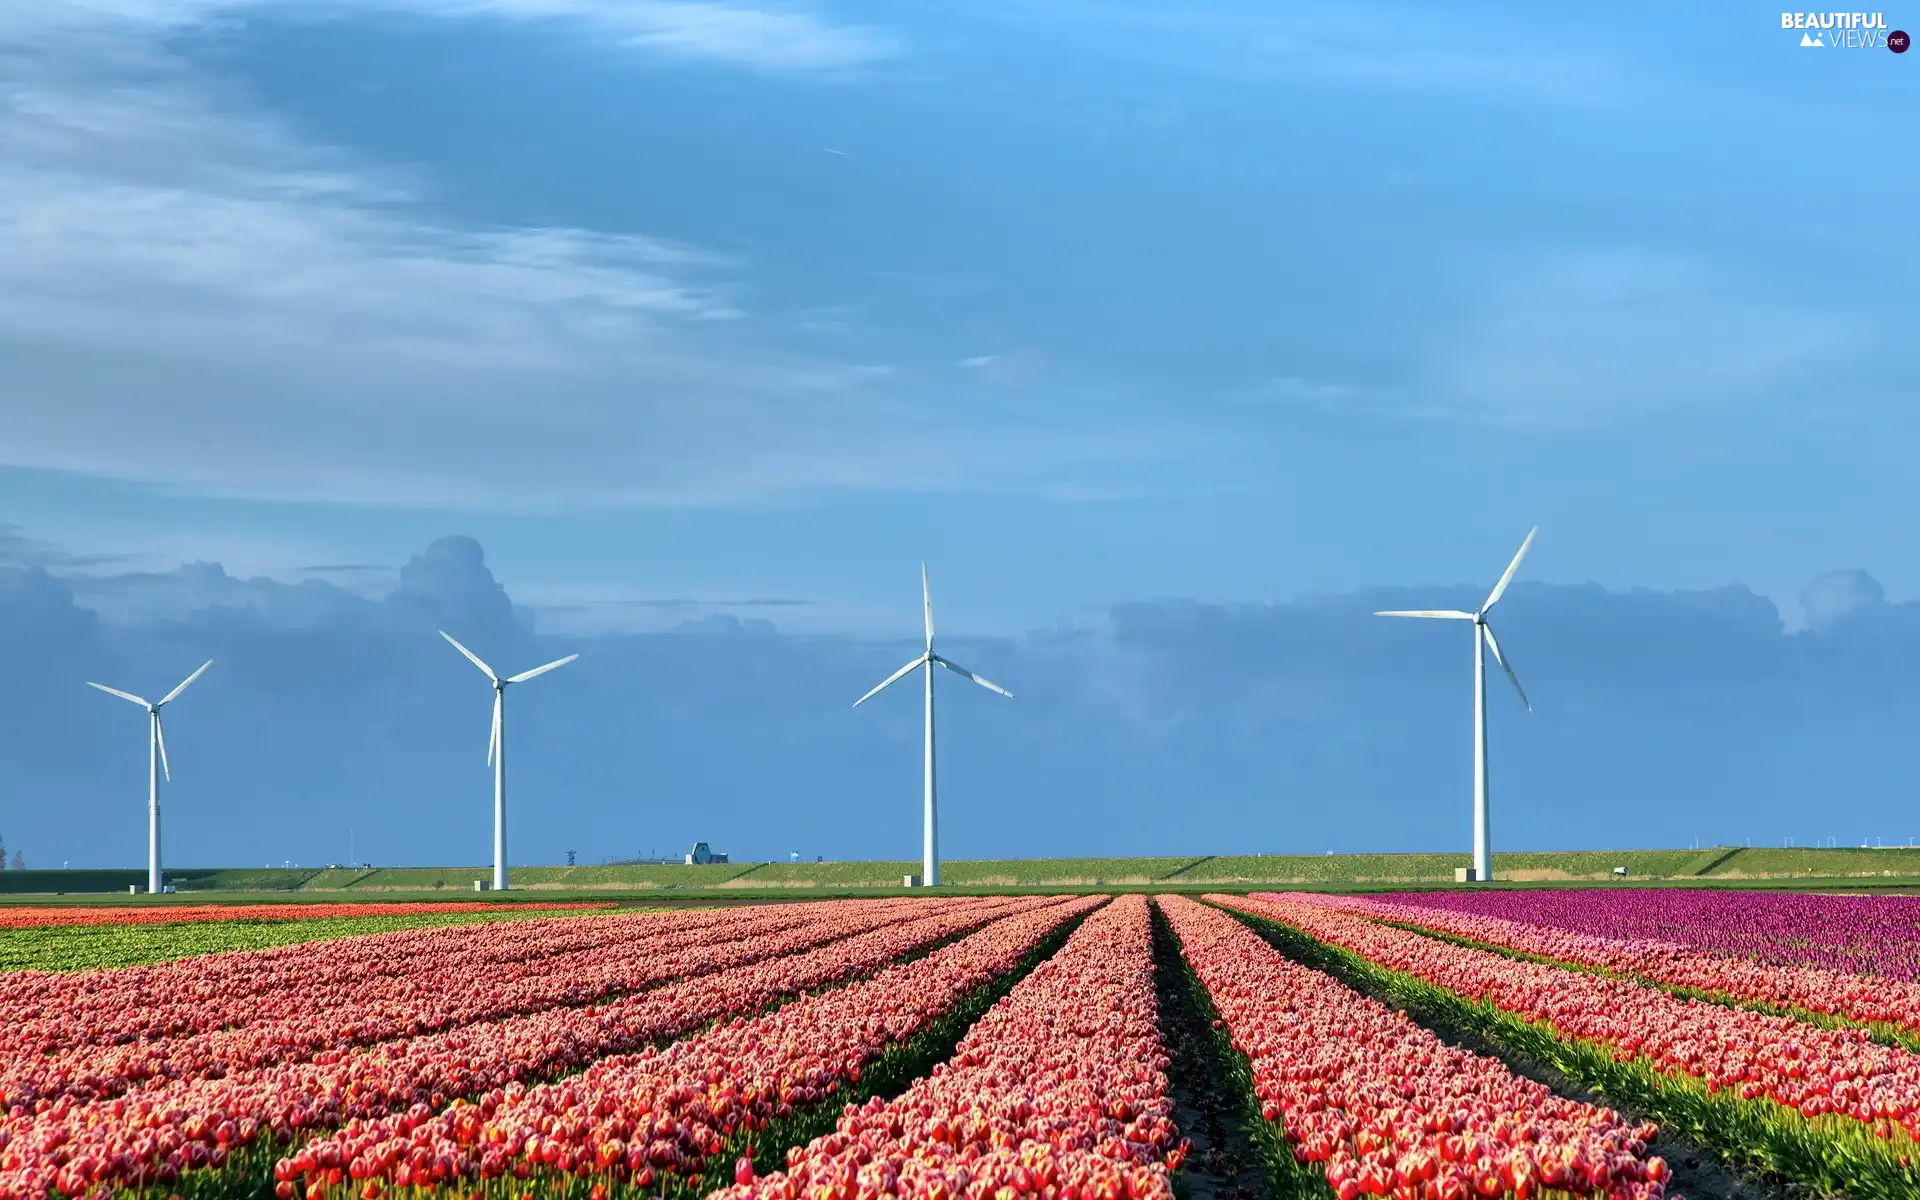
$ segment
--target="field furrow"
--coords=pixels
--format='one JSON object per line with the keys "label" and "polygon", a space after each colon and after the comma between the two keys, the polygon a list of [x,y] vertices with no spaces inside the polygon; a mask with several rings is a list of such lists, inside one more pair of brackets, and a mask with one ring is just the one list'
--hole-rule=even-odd
{"label": "field furrow", "polygon": [[1612,1110],[1561,1098],[1533,1080],[1517,1076],[1499,1061],[1449,1046],[1402,1013],[1361,995],[1331,977],[1286,959],[1235,918],[1189,899],[1169,895],[1158,899],[1194,972],[1199,976],[1239,1050],[1247,1056],[1263,1118],[1280,1123],[1298,1161],[1318,1164],[1339,1200],[1353,1200],[1362,1194],[1429,1195],[1447,1200],[1556,1192],[1580,1196],[1664,1196],[1668,1165],[1647,1149],[1657,1130],[1630,1124]]}
{"label": "field furrow", "polygon": [[1358,917],[1304,895],[1208,898],[1216,903],[1280,922],[1378,972],[1389,986],[1407,980],[1424,999],[1453,998],[1453,1016],[1526,1049],[1574,1076],[1627,1098],[1650,1114],[1738,1158],[1810,1186],[1876,1195],[1920,1196],[1914,1136],[1920,1125],[1920,1054],[1875,1043],[1861,1029],[1823,1029],[1796,1020],[1672,995],[1655,987],[1473,949]]}
{"label": "field furrow", "polygon": [[965,1036],[952,1058],[891,1100],[874,1099],[847,1109],[833,1132],[789,1152],[785,1170],[757,1179],[743,1163],[733,1186],[712,1200],[852,1200],[856,1197],[1058,1197],[1064,1200],[1173,1200],[1169,1171],[1181,1162],[1156,1014],[1149,907],[1142,896],[1122,897],[1081,924],[1058,953],[1028,975]]}

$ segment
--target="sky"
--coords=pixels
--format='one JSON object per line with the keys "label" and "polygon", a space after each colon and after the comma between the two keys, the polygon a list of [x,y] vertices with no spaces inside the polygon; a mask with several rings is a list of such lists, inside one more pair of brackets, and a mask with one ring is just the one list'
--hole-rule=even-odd
{"label": "sky", "polygon": [[[897,6],[856,0],[43,0],[0,12],[0,561],[74,599],[73,655],[132,665],[228,618],[233,580],[275,584],[273,653],[312,654],[286,622],[364,622],[404,588],[401,566],[448,534],[474,537],[527,638],[609,646],[737,621],[813,652],[914,637],[918,564],[929,563],[946,630],[1021,647],[1137,612],[1277,613],[1388,589],[1486,588],[1531,526],[1542,531],[1521,578],[1572,597],[1752,593],[1782,625],[1762,657],[1797,646],[1808,582],[1833,570],[1868,571],[1887,610],[1920,596],[1910,464],[1917,436],[1920,167],[1909,150],[1920,55],[1802,45],[1770,9],[1136,1]],[[1206,779],[1244,783],[1223,760],[1203,763]],[[1198,742],[1164,759],[1177,779]]]}

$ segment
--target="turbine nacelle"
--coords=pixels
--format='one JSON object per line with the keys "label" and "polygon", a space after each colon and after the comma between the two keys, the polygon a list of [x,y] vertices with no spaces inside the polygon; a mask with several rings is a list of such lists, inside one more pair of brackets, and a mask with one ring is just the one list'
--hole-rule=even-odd
{"label": "turbine nacelle", "polygon": [[166,748],[161,710],[176,699],[213,664],[209,659],[158,701],[150,701],[138,695],[89,680],[87,685],[145,708],[150,718],[150,737],[155,747],[163,775],[170,783],[170,768]]}
{"label": "turbine nacelle", "polygon": [[1477,642],[1489,650],[1508,678],[1528,711],[1532,711],[1530,701],[1511,664],[1499,645],[1489,621],[1491,611],[1504,595],[1539,531],[1536,525],[1529,533],[1477,612],[1458,610],[1398,610],[1378,611],[1374,615],[1403,618],[1457,620],[1470,622],[1475,626]]}

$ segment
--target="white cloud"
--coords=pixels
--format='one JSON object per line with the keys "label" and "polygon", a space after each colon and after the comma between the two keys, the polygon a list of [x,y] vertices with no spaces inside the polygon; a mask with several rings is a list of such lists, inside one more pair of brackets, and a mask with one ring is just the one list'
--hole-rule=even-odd
{"label": "white cloud", "polygon": [[875,27],[837,23],[806,4],[783,0],[754,4],[717,0],[317,0],[294,9],[271,0],[35,0],[0,13],[0,36],[81,27],[179,28],[268,8],[307,19],[354,11],[388,10],[446,19],[480,18],[575,25],[604,39],[662,55],[723,63],[774,72],[844,72],[884,61],[902,52],[897,38]]}
{"label": "white cloud", "polygon": [[[813,489],[1001,487],[1124,449],[1124,441],[1032,428],[996,437],[946,427],[935,391],[896,368],[789,353],[753,312],[743,264],[687,246],[576,229],[470,229],[436,221],[415,179],[298,141],[266,114],[166,50],[166,35],[179,22],[213,12],[213,0],[57,0],[0,17],[0,235],[0,462],[162,484],[206,494],[540,508],[571,502],[728,502]],[[448,0],[438,8],[637,20],[662,6]],[[931,434],[955,453],[933,462],[904,452]]]}
{"label": "white cloud", "polygon": [[[756,4],[734,3],[723,0],[331,0],[332,7],[390,8],[444,17],[490,17],[521,21],[574,23],[623,44],[669,56],[724,63],[767,71],[840,72],[867,66],[896,56],[901,51],[897,40],[879,28],[835,23],[812,8],[786,0]],[[232,4],[266,2],[262,0],[228,0]]]}

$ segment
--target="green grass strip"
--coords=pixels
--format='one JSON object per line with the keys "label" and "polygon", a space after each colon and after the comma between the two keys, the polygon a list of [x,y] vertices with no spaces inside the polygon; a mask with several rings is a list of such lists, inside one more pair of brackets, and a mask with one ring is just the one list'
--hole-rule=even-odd
{"label": "green grass strip", "polygon": [[[1152,910],[1155,964],[1161,985],[1162,1006],[1160,1021],[1174,1059],[1171,1075],[1189,1071],[1210,1075],[1221,1093],[1231,1098],[1234,1112],[1218,1114],[1239,1124],[1265,1174],[1263,1193],[1278,1200],[1329,1200],[1334,1194],[1320,1168],[1298,1162],[1280,1124],[1264,1119],[1256,1096],[1251,1061],[1234,1044],[1201,980],[1185,958],[1180,940],[1157,905]],[[1191,1196],[1193,1160],[1173,1176],[1176,1194],[1183,1200]]]}
{"label": "green grass strip", "polygon": [[260,949],[374,933],[470,924],[474,922],[607,914],[590,910],[530,910],[349,917],[257,918],[157,924],[40,926],[0,931],[0,970],[68,971],[147,965],[214,953]]}
{"label": "green grass strip", "polygon": [[1833,1114],[1812,1118],[1767,1099],[1743,1100],[1729,1090],[1710,1091],[1704,1081],[1682,1074],[1664,1072],[1643,1056],[1624,1060],[1604,1044],[1561,1036],[1550,1023],[1532,1021],[1376,963],[1279,921],[1236,910],[1225,909],[1297,961],[1329,973],[1358,988],[1395,999],[1416,1019],[1449,1024],[1474,1032],[1508,1055],[1544,1064],[1650,1118],[1725,1159],[1810,1188],[1822,1195],[1841,1194],[1879,1200],[1920,1200],[1920,1174],[1915,1143],[1877,1138],[1863,1123]]}

